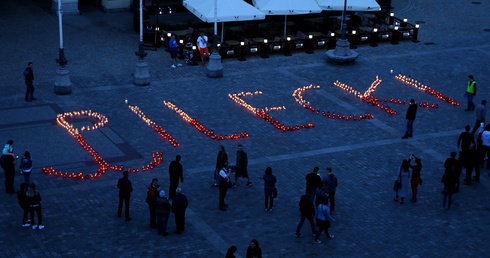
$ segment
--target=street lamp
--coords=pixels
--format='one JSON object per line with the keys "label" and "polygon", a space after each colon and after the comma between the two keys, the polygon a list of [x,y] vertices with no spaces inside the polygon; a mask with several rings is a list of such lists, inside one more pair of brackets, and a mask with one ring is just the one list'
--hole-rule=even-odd
{"label": "street lamp", "polygon": [[209,62],[207,66],[206,65],[207,72],[207,76],[211,78],[219,78],[223,76],[223,67],[221,61],[221,57],[219,53],[218,54],[218,50],[217,43],[218,45],[217,26],[217,0],[214,0],[214,32],[212,46],[212,53],[209,57]]}
{"label": "street lamp", "polygon": [[150,75],[148,69],[148,65],[145,59],[147,54],[144,50],[143,37],[143,0],[140,0],[139,11],[139,23],[140,21],[139,31],[140,35],[139,40],[139,44],[138,51],[134,52],[138,56],[138,60],[136,64],[136,70],[134,76],[134,84],[138,86],[146,86],[150,84]]}
{"label": "street lamp", "polygon": [[72,91],[71,86],[71,82],[69,76],[69,71],[65,67],[68,61],[66,59],[64,55],[63,38],[62,17],[61,0],[58,0],[58,10],[59,30],[60,42],[59,53],[59,57],[55,60],[60,66],[56,73],[56,77],[54,87],[54,93],[62,95],[66,94],[70,94]]}
{"label": "street lamp", "polygon": [[336,43],[336,48],[333,50],[328,50],[326,53],[328,60],[337,63],[349,63],[354,62],[359,55],[358,53],[350,49],[350,44],[346,36],[346,27],[345,18],[346,14],[347,0],[344,0],[344,7],[342,13],[341,29],[342,33],[341,37]]}

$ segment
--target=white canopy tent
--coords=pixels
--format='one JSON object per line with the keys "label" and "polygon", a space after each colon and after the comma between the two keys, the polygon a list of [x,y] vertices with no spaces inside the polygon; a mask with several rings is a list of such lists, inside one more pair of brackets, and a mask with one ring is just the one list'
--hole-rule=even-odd
{"label": "white canopy tent", "polygon": [[286,36],[286,31],[287,15],[295,15],[316,13],[320,13],[322,10],[317,3],[313,0],[253,0],[253,4],[257,9],[261,11],[267,15],[285,15],[284,28],[284,36]]}
{"label": "white canopy tent", "polygon": [[[374,0],[347,0],[346,11],[380,11],[381,9],[380,5]],[[327,11],[343,11],[344,7],[344,0],[315,0],[320,8]]]}
{"label": "white canopy tent", "polygon": [[[221,39],[223,42],[223,32],[224,22],[242,21],[257,20],[261,20],[265,19],[265,14],[242,0],[217,0],[217,22],[222,22],[222,30]],[[183,5],[198,18],[207,23],[211,23],[215,22],[215,16],[214,1],[194,0],[184,0]],[[214,31],[215,35],[218,32]]]}

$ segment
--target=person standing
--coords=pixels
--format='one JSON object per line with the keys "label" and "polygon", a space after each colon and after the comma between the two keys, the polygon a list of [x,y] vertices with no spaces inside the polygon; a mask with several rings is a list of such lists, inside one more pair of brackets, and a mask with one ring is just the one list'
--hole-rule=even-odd
{"label": "person standing", "polygon": [[[32,228],[33,229],[40,228],[38,229],[43,229],[44,227],[42,219],[42,213],[41,196],[39,192],[37,191],[36,186],[35,184],[31,183],[28,188],[27,192],[26,193],[26,201],[29,206],[30,217]],[[38,219],[38,223],[36,226],[34,218],[34,213],[37,213]]]}
{"label": "person standing", "polygon": [[179,179],[182,184],[184,179],[183,176],[183,168],[180,162],[182,156],[178,155],[177,155],[175,160],[171,161],[171,162],[169,166],[169,177],[170,181],[169,192],[169,198],[172,200],[176,193],[176,189],[178,188],[179,181]]}
{"label": "person standing", "polygon": [[276,177],[273,175],[271,167],[267,167],[265,170],[265,175],[263,176],[264,184],[265,204],[265,211],[272,211],[274,197],[277,197],[277,190],[275,185],[277,181]]}
{"label": "person standing", "polygon": [[32,161],[30,153],[27,151],[26,150],[24,154],[21,158],[20,167],[19,165],[20,170],[24,177],[25,183],[27,185],[31,184],[30,183],[30,177],[32,169]]}
{"label": "person standing", "polygon": [[118,217],[121,217],[122,213],[122,209],[123,203],[124,201],[125,211],[125,219],[126,221],[130,221],[131,219],[129,215],[129,211],[130,197],[131,193],[133,190],[131,182],[128,178],[128,173],[129,172],[125,171],[123,173],[123,177],[118,180],[117,187],[119,190],[119,201],[117,213]]}
{"label": "person standing", "polygon": [[323,180],[323,184],[324,192],[327,193],[328,197],[326,200],[325,204],[329,205],[329,201],[330,203],[329,207],[331,214],[334,210],[335,206],[335,194],[338,183],[338,181],[332,171],[332,168],[328,167],[326,169],[327,175]]}
{"label": "person standing", "polygon": [[319,239],[320,236],[322,232],[325,232],[327,238],[333,239],[334,235],[329,233],[329,229],[331,226],[331,221],[334,223],[335,219],[331,217],[330,210],[328,205],[323,203],[318,206],[317,211],[316,222],[319,229],[316,234],[313,243],[318,244],[322,242]]}
{"label": "person standing", "polygon": [[158,183],[158,179],[157,178],[153,178],[151,183],[148,187],[147,192],[146,203],[148,204],[150,215],[150,228],[157,228],[156,224],[155,203],[155,198],[159,195],[160,187]]}
{"label": "person standing", "polygon": [[464,152],[468,151],[471,144],[475,144],[474,137],[474,132],[470,132],[470,125],[466,125],[465,127],[465,131],[460,134],[458,138],[457,145],[458,148],[462,147],[461,148],[461,150]]}
{"label": "person standing", "polygon": [[166,198],[164,190],[160,190],[158,195],[155,199],[155,210],[157,226],[159,235],[167,236],[168,235],[167,228],[169,216],[170,216],[171,206],[167,198]]}
{"label": "person standing", "polygon": [[13,194],[15,194],[15,189],[14,185],[15,177],[15,161],[16,163],[15,157],[13,151],[14,150],[12,146],[13,144],[13,140],[8,140],[2,151],[1,162],[1,164],[5,174],[5,187],[6,193]]}
{"label": "person standing", "polygon": [[314,194],[316,193],[316,189],[321,187],[322,183],[322,179],[318,172],[319,172],[319,167],[314,167],[312,172],[308,173],[305,178],[306,182],[306,193],[310,194]]}
{"label": "person standing", "polygon": [[26,192],[27,188],[28,185],[24,183],[21,183],[19,192],[17,193],[18,203],[22,209],[23,211],[22,227],[29,227],[30,225],[30,220],[28,220],[29,206],[27,202]]}
{"label": "person standing", "polygon": [[243,149],[242,145],[240,143],[237,148],[236,160],[235,175],[235,184],[233,185],[237,185],[238,177],[242,177],[247,179],[246,187],[250,187],[252,184],[248,174],[248,168],[247,170],[248,164],[248,159],[247,154]]}
{"label": "person standing", "polygon": [[33,63],[32,62],[28,62],[28,66],[25,69],[23,73],[23,74],[25,78],[26,90],[25,97],[25,101],[28,102],[32,101],[37,99],[33,97],[34,89],[33,80],[34,82],[34,76],[33,69],[32,70]]}
{"label": "person standing", "polygon": [[219,145],[219,149],[216,161],[216,165],[214,175],[214,177],[215,183],[211,186],[216,187],[219,185],[219,174],[222,169],[228,162],[228,156],[223,145]]}
{"label": "person standing", "polygon": [[176,190],[176,194],[172,201],[172,211],[174,214],[176,226],[176,231],[173,233],[180,234],[184,231],[185,227],[185,212],[188,206],[188,201],[187,197],[183,194],[181,188],[177,188]]}
{"label": "person standing", "polygon": [[464,166],[466,171],[465,176],[464,185],[471,185],[472,183],[472,175],[474,169],[475,171],[475,181],[479,181],[480,173],[480,167],[478,159],[479,159],[478,155],[479,155],[474,144],[471,144],[468,151],[464,152]]}
{"label": "person standing", "polygon": [[409,160],[404,159],[398,173],[398,179],[401,184],[401,187],[396,191],[396,195],[394,199],[395,202],[399,202],[398,201],[400,197],[400,204],[404,204],[404,198],[409,195],[408,194],[409,184],[410,173],[409,168],[410,168],[410,164]]}
{"label": "person standing", "polygon": [[208,37],[204,35],[205,34],[201,32],[199,37],[197,39],[197,44],[201,58],[202,62],[202,66],[205,66],[206,64],[206,59],[209,55],[209,52],[207,44],[208,40]]}
{"label": "person standing", "polygon": [[226,211],[228,206],[225,202],[225,198],[228,190],[231,184],[230,179],[230,172],[228,168],[228,164],[226,162],[223,167],[220,171],[218,176],[219,178],[219,209],[222,211]]}
{"label": "person standing", "polygon": [[169,41],[169,50],[171,58],[171,66],[172,68],[176,68],[176,66],[182,66],[182,64],[178,62],[177,57],[177,52],[178,44],[175,37],[175,34],[171,34],[171,37]]}
{"label": "person standing", "polygon": [[482,100],[480,104],[476,107],[476,113],[475,111],[476,117],[476,119],[474,127],[472,130],[472,134],[473,134],[478,131],[479,127],[480,127],[481,123],[485,124],[486,112],[486,105],[487,101],[486,100]]}
{"label": "person standing", "polygon": [[410,181],[412,192],[412,197],[411,202],[416,203],[417,201],[418,185],[422,185],[423,180],[422,179],[420,175],[421,175],[421,171],[422,167],[421,159],[418,157],[414,157],[415,161],[415,165],[412,166],[410,163],[410,168],[412,169],[412,173]]}
{"label": "person standing", "polygon": [[416,118],[417,109],[417,105],[414,99],[411,99],[409,103],[409,106],[407,110],[406,116],[407,124],[406,128],[407,128],[404,136],[402,136],[402,139],[406,139],[413,136],[413,125],[414,121]]}
{"label": "person standing", "polygon": [[237,247],[233,245],[234,246],[231,246],[229,247],[225,256],[225,258],[236,258],[236,256],[234,255],[237,250]]}
{"label": "person standing", "polygon": [[[450,170],[446,169],[445,172],[442,177],[441,182],[442,182],[444,186],[443,193],[443,205],[441,209],[446,211],[451,208],[452,200],[452,196],[454,192],[455,180],[454,175]],[[447,209],[446,206],[446,202],[447,204]]]}
{"label": "person standing", "polygon": [[247,249],[246,256],[246,258],[262,258],[262,251],[257,240],[255,239],[253,239]]}
{"label": "person standing", "polygon": [[[487,161],[485,165],[485,166],[487,170],[490,169],[490,124],[486,125],[485,125],[484,131],[481,134],[482,148],[484,153],[483,157],[487,156]],[[489,175],[490,177],[490,172]]]}
{"label": "person standing", "polygon": [[473,75],[469,75],[468,78],[468,83],[466,93],[467,101],[468,105],[466,110],[465,108],[465,111],[471,111],[475,109],[475,105],[474,104],[473,99],[476,94],[477,90],[477,85]]}
{"label": "person standing", "polygon": [[296,237],[302,237],[301,230],[305,220],[306,218],[310,223],[313,235],[316,235],[315,223],[314,222],[315,209],[313,197],[313,196],[314,195],[307,192],[303,195],[302,195],[299,203],[299,207],[301,216],[300,222],[298,224],[296,231]]}

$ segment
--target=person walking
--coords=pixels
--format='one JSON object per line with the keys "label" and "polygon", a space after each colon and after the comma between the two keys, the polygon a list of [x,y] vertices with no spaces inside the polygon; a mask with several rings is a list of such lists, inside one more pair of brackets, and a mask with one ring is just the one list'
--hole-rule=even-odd
{"label": "person walking", "polygon": [[205,66],[206,64],[206,58],[209,56],[209,52],[207,44],[208,40],[208,37],[204,35],[205,34],[201,32],[200,36],[197,39],[197,44],[201,58],[202,62],[202,66]]}
{"label": "person walking", "polygon": [[169,165],[169,177],[170,181],[169,192],[169,198],[172,200],[176,193],[176,189],[178,188],[179,183],[179,179],[182,184],[184,180],[183,175],[183,168],[180,162],[181,158],[181,155],[177,155],[175,160],[171,161]]}
{"label": "person walking", "polygon": [[160,190],[158,195],[155,199],[155,206],[156,222],[159,236],[160,235],[167,236],[168,234],[167,229],[168,221],[170,214],[171,208],[172,208],[168,200],[165,195],[165,191],[164,190]]}
{"label": "person walking", "polygon": [[[442,182],[444,186],[443,193],[443,205],[441,209],[445,211],[449,210],[451,206],[452,202],[452,196],[454,192],[455,182],[454,174],[448,169],[446,169],[441,179],[441,183]],[[447,204],[447,209],[446,206],[446,202]]]}
{"label": "person walking", "polygon": [[151,184],[148,186],[147,191],[146,203],[148,204],[150,216],[150,228],[155,228],[157,227],[156,223],[155,204],[155,198],[159,195],[160,187],[158,183],[158,179],[157,178],[153,178]]}
{"label": "person walking", "polygon": [[334,211],[335,207],[335,195],[336,189],[338,185],[338,180],[332,171],[332,168],[328,167],[326,168],[327,176],[322,180],[323,182],[323,187],[324,191],[328,196],[326,200],[325,204],[329,205],[330,210],[331,214]]}
{"label": "person walking", "polygon": [[169,50],[171,58],[171,67],[174,68],[182,66],[182,64],[178,62],[177,57],[177,52],[178,44],[176,40],[175,34],[171,34],[171,37],[169,41]]}
{"label": "person walking", "polygon": [[474,132],[470,132],[471,127],[469,126],[471,125],[466,125],[465,127],[465,131],[460,134],[458,138],[457,144],[458,150],[461,146],[461,149],[463,152],[468,151],[470,144],[475,144],[474,136]]}
{"label": "person walking", "polygon": [[248,187],[252,186],[252,183],[249,177],[247,168],[248,166],[248,159],[247,154],[243,149],[242,145],[240,143],[237,148],[236,160],[235,171],[235,181],[234,185],[236,186],[238,182],[238,177],[242,177],[247,179],[246,187]]}
{"label": "person walking", "polygon": [[476,114],[476,119],[475,124],[471,132],[473,135],[476,131],[477,132],[481,125],[481,123],[485,124],[486,112],[486,105],[487,101],[486,100],[482,100],[480,104],[476,107],[475,116]]}
{"label": "person walking", "polygon": [[262,258],[262,251],[257,240],[255,239],[253,239],[247,249],[246,256],[246,258]]}
{"label": "person walking", "polygon": [[[26,201],[29,206],[30,217],[32,228],[32,229],[36,229],[37,228],[42,229],[44,228],[42,214],[41,196],[39,192],[37,191],[36,186],[35,184],[31,183],[28,187],[28,189],[26,193]],[[38,218],[38,223],[36,226],[34,218],[34,213],[36,213]]]}
{"label": "person walking", "polygon": [[21,183],[19,192],[17,192],[18,203],[19,205],[22,209],[23,210],[22,227],[27,227],[31,226],[30,224],[30,220],[28,220],[29,206],[27,202],[26,192],[27,190],[28,185],[24,183]]}
{"label": "person walking", "polygon": [[314,195],[307,192],[303,195],[302,194],[299,204],[299,208],[301,216],[301,218],[297,226],[295,234],[297,238],[302,236],[301,231],[301,229],[304,223],[304,222],[306,218],[309,222],[311,226],[313,236],[314,235],[316,235],[316,230],[314,221],[315,209],[313,197],[313,196]]}
{"label": "person walking", "polygon": [[216,161],[216,165],[214,174],[214,178],[215,182],[212,186],[214,187],[218,187],[219,183],[219,174],[222,169],[228,162],[228,156],[223,145],[219,145],[219,149]]}
{"label": "person walking", "polygon": [[409,162],[412,172],[410,181],[412,192],[412,197],[411,202],[416,203],[417,201],[418,185],[422,185],[423,180],[422,179],[420,175],[421,175],[422,164],[420,158],[414,156],[415,163],[416,164],[412,166]]}
{"label": "person walking", "polygon": [[468,102],[467,109],[464,110],[467,111],[471,111],[475,109],[475,105],[474,104],[473,99],[476,94],[477,90],[477,85],[473,75],[468,75],[468,80],[467,89],[465,95],[467,98],[467,104]]}
{"label": "person walking", "polygon": [[265,210],[268,211],[272,211],[273,205],[274,195],[278,196],[277,195],[277,190],[275,185],[277,181],[276,177],[272,174],[272,168],[268,166],[265,170],[265,175],[263,176],[264,184],[265,204]]}
{"label": "person walking", "polygon": [[[488,125],[485,125],[484,130],[481,134],[482,148],[484,153],[484,160],[486,154],[487,159],[485,160],[487,160],[486,164],[484,164],[487,170],[490,169],[490,124],[486,124]],[[490,172],[489,175],[490,177]]]}
{"label": "person walking", "polygon": [[464,152],[464,157],[463,161],[464,161],[465,174],[464,185],[471,185],[472,183],[472,175],[474,169],[475,171],[475,181],[479,182],[480,174],[480,168],[479,155],[476,149],[476,145],[472,144],[471,144],[468,151]]}
{"label": "person walking", "polygon": [[225,199],[228,189],[231,185],[230,178],[230,173],[229,168],[227,163],[225,163],[223,168],[220,171],[218,176],[219,178],[219,209],[222,211],[226,211],[228,206],[225,202]]}
{"label": "person walking", "polygon": [[331,217],[330,210],[328,205],[323,203],[319,205],[317,209],[316,222],[318,229],[314,239],[313,243],[318,244],[322,242],[319,239],[319,238],[322,232],[325,232],[327,238],[332,239],[334,238],[334,235],[329,233],[329,229],[331,226],[331,221],[334,223],[335,219]]}
{"label": "person walking", "polygon": [[12,144],[13,146],[13,140],[8,140],[2,151],[1,162],[1,164],[5,174],[5,187],[6,193],[11,194],[16,194],[14,185],[15,179],[15,165],[16,161],[15,156],[13,152],[14,150]]}
{"label": "person walking", "polygon": [[28,62],[28,64],[23,73],[23,74],[25,78],[26,90],[25,97],[25,101],[28,102],[35,100],[37,99],[33,97],[34,89],[33,80],[34,82],[34,75],[32,67],[33,67],[33,63],[32,62]]}
{"label": "person walking", "polygon": [[176,226],[176,231],[173,233],[180,234],[184,231],[185,227],[185,212],[188,206],[188,200],[186,196],[182,193],[182,189],[181,188],[177,188],[176,190],[176,194],[173,199],[172,202],[172,211],[174,214]]}
{"label": "person walking", "polygon": [[406,128],[407,128],[404,136],[402,136],[402,140],[403,139],[411,138],[413,135],[413,125],[414,121],[416,118],[417,109],[417,105],[414,99],[411,99],[409,103],[409,106],[407,110],[406,117],[407,123]]}
{"label": "person walking", "polygon": [[32,169],[32,161],[30,153],[27,151],[25,151],[23,156],[21,158],[20,167],[19,165],[20,170],[24,177],[25,184],[28,185],[30,184],[30,177]]}
{"label": "person walking", "polygon": [[321,187],[322,183],[322,179],[318,172],[319,172],[319,167],[314,167],[312,172],[308,173],[305,178],[306,182],[306,193],[310,194],[314,194],[316,193],[316,189]]}
{"label": "person walking", "polygon": [[130,221],[131,219],[129,215],[130,199],[131,193],[133,190],[131,181],[128,178],[128,173],[129,172],[125,171],[123,173],[123,177],[118,180],[117,187],[119,190],[119,201],[117,213],[118,217],[122,217],[122,209],[123,203],[124,201],[125,211],[125,219],[126,221]]}
{"label": "person walking", "polygon": [[398,179],[401,184],[401,187],[396,191],[396,195],[394,199],[395,203],[396,201],[397,203],[400,198],[400,205],[404,204],[404,198],[408,196],[409,182],[410,174],[409,167],[410,169],[410,164],[409,160],[405,159],[404,159],[400,168],[398,172]]}

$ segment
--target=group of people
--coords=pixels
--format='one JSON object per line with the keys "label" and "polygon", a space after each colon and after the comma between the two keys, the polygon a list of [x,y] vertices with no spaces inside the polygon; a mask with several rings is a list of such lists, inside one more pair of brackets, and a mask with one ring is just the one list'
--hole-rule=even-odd
{"label": "group of people", "polygon": [[[256,239],[252,239],[247,249],[246,254],[246,258],[262,258],[262,250],[259,245],[258,241]],[[235,252],[236,252],[238,248],[234,245],[229,247],[226,253],[225,258],[235,258]]]}
{"label": "group of people", "polygon": [[[181,156],[177,155],[175,160],[171,161],[169,168],[169,194],[168,199],[165,191],[160,187],[158,178],[153,178],[147,190],[146,202],[149,208],[150,219],[149,228],[156,229],[159,235],[167,236],[169,234],[167,231],[167,227],[170,215],[172,212],[174,214],[176,229],[174,233],[179,234],[183,233],[185,226],[185,212],[188,206],[188,200],[185,194],[182,193],[182,189],[178,187],[179,181],[183,183],[183,168],[180,162]],[[123,172],[123,177],[118,180],[117,186],[119,190],[119,203],[117,213],[117,217],[122,217],[122,206],[125,205],[125,220],[130,221],[129,209],[130,197],[133,190],[129,175],[127,171]]]}
{"label": "group of people", "polygon": [[[199,51],[200,57],[201,55],[202,66],[206,66],[206,63],[209,56],[208,43],[208,38],[205,34],[201,32],[199,36],[197,37],[196,44]],[[171,34],[168,44],[168,47],[171,59],[171,67],[174,68],[182,66],[182,65],[178,60],[178,43],[175,34]],[[193,52],[194,52],[193,48],[194,44],[192,40],[192,34],[188,34],[185,38],[185,42],[183,42],[183,52],[185,56],[185,63],[188,65],[195,65],[194,56]]]}
{"label": "group of people", "polygon": [[409,196],[409,188],[412,192],[412,195],[410,201],[415,204],[417,201],[418,186],[424,182],[421,177],[422,163],[421,158],[416,156],[413,154],[407,159],[403,160],[401,165],[397,172],[397,178],[395,181],[394,188],[395,194],[394,201],[398,202],[402,205],[404,204],[405,198]]}
{"label": "group of people", "polygon": [[19,157],[14,154],[13,140],[8,140],[4,146],[2,150],[2,154],[0,157],[0,164],[4,171],[5,177],[5,187],[6,193],[11,194],[16,194],[14,183],[15,185],[15,174],[17,170],[22,174],[24,178],[24,182],[26,186],[30,186],[30,177],[32,169],[32,160],[31,155],[29,151],[25,151],[23,155],[20,159],[19,167],[16,168],[17,162],[18,164]]}

